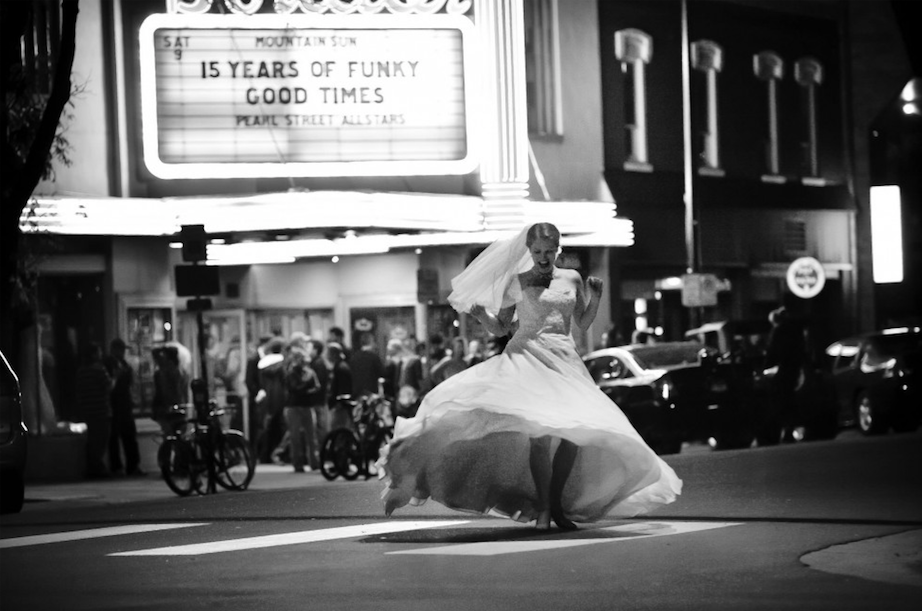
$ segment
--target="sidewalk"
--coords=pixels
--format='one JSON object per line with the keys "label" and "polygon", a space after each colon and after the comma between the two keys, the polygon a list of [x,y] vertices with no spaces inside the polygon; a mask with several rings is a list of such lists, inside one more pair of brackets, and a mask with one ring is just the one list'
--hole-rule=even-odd
{"label": "sidewalk", "polygon": [[[24,512],[45,502],[64,501],[74,501],[113,504],[178,497],[169,489],[157,470],[148,470],[146,476],[136,477],[113,477],[108,479],[53,483],[27,483],[25,491],[25,501]],[[249,490],[266,490],[310,487],[327,483],[319,470],[306,473],[294,473],[290,465],[258,464]]]}

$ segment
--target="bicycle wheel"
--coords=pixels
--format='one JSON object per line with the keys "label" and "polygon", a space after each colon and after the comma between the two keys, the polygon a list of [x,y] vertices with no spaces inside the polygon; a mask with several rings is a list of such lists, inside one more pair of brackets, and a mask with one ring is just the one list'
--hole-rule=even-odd
{"label": "bicycle wheel", "polygon": [[225,431],[217,441],[217,446],[214,451],[215,466],[217,483],[224,488],[230,490],[245,490],[249,485],[255,473],[255,462],[250,451],[249,445],[242,433],[235,431]]}
{"label": "bicycle wheel", "polygon": [[361,458],[361,452],[356,438],[352,431],[347,429],[337,429],[328,434],[321,450],[321,474],[330,481],[341,475],[348,480],[353,480],[357,477],[360,470]]}
{"label": "bicycle wheel", "polygon": [[343,440],[338,454],[340,474],[347,480],[355,480],[361,473],[365,472],[364,456],[360,442],[355,433],[349,430],[345,430],[342,436]]}
{"label": "bicycle wheel", "polygon": [[339,475],[339,470],[336,462],[334,458],[334,451],[333,449],[334,439],[340,431],[336,430],[326,435],[323,441],[320,453],[320,465],[321,473],[327,480],[332,481],[336,479]]}
{"label": "bicycle wheel", "polygon": [[384,426],[377,431],[373,438],[368,441],[366,448],[366,454],[368,461],[366,473],[366,479],[378,474],[376,463],[381,456],[383,448],[389,443],[393,436],[393,427]]}
{"label": "bicycle wheel", "polygon": [[198,475],[194,466],[194,454],[192,446],[185,439],[171,437],[163,441],[158,452],[158,461],[162,476],[170,489],[180,496],[187,496],[199,488]]}

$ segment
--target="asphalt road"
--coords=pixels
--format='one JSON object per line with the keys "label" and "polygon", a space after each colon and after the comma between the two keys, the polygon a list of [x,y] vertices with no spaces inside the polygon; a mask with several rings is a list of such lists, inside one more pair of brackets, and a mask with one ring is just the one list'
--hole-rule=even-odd
{"label": "asphalt road", "polygon": [[[922,595],[922,434],[866,438],[846,436],[833,441],[723,452],[692,451],[666,458],[685,482],[684,493],[676,503],[645,517],[583,525],[578,532],[538,532],[528,525],[450,511],[434,503],[400,510],[390,520],[382,515],[379,482],[326,482],[318,474],[258,473],[251,491],[183,498],[164,494],[155,478],[125,487],[121,498],[113,491],[30,502],[22,513],[0,519],[0,608],[6,611],[25,609],[375,609],[503,610],[566,609],[918,609]],[[53,490],[38,489],[26,494],[53,497]]]}

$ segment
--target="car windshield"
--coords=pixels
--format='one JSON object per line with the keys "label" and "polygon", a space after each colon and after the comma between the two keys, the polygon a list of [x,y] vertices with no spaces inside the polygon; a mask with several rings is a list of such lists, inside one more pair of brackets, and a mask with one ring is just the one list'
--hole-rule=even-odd
{"label": "car windshield", "polygon": [[689,342],[680,344],[664,345],[655,345],[636,347],[632,348],[631,351],[639,365],[645,369],[664,369],[673,368],[685,365],[695,364],[699,363],[699,353],[704,345],[694,342]]}

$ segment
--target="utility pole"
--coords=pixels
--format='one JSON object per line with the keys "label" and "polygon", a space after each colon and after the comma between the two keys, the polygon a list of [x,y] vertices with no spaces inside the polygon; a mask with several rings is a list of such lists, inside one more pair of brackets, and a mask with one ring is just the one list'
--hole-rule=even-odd
{"label": "utility pole", "polygon": [[[694,202],[693,182],[694,170],[692,143],[690,76],[690,46],[688,24],[687,0],[681,1],[682,86],[683,116],[684,199],[685,217],[686,275],[685,280],[688,281],[688,275],[698,273],[699,263],[697,244],[697,218]],[[700,319],[700,308],[690,308],[691,326],[696,328]]]}

